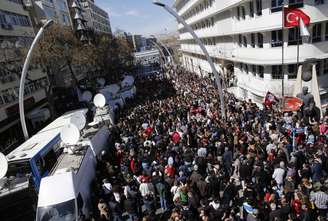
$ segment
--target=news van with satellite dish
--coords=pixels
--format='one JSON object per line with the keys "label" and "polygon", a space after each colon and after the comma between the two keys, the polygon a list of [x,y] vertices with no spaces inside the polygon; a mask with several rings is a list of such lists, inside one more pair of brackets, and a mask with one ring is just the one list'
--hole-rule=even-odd
{"label": "news van with satellite dish", "polygon": [[96,107],[96,110],[94,115],[93,122],[92,122],[88,124],[89,126],[108,125],[114,125],[115,123],[115,115],[112,107],[108,105],[106,105],[107,101],[104,95],[99,93],[100,94],[95,95],[93,102]]}
{"label": "news van with satellite dish", "polygon": [[[61,147],[65,149],[58,159],[56,164],[47,177],[42,178],[39,191],[36,217],[36,221],[66,220],[80,220],[81,216],[89,217],[92,208],[91,195],[91,184],[96,175],[96,171],[97,157],[100,157],[101,152],[109,147],[108,142],[111,133],[106,125],[99,129],[91,128],[85,128],[86,122],[82,115],[75,115],[68,124],[63,127],[60,134],[61,141]],[[102,104],[101,100],[97,100],[96,104]]]}

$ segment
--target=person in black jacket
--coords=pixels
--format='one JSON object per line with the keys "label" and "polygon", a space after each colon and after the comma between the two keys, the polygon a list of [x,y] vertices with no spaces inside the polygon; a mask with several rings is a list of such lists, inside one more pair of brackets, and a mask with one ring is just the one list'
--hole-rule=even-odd
{"label": "person in black jacket", "polygon": [[137,206],[137,202],[136,199],[131,196],[128,194],[126,199],[123,203],[124,207],[124,209],[128,214],[130,221],[134,221],[139,219],[138,218],[137,213],[138,213],[137,208],[138,210]]}

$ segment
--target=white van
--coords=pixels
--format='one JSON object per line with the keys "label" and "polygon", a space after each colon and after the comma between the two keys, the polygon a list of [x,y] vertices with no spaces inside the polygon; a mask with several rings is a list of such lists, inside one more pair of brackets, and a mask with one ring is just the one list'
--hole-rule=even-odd
{"label": "white van", "polygon": [[92,208],[91,197],[91,185],[96,176],[96,166],[97,162],[96,157],[100,155],[102,150],[108,148],[108,141],[110,134],[109,129],[105,126],[95,133],[91,129],[83,132],[86,137],[89,133],[92,138],[85,138],[77,144],[78,153],[76,154],[63,153],[59,158],[56,166],[49,176],[42,178],[39,191],[38,205],[36,217],[36,221],[76,221],[80,220],[82,216],[89,217]]}

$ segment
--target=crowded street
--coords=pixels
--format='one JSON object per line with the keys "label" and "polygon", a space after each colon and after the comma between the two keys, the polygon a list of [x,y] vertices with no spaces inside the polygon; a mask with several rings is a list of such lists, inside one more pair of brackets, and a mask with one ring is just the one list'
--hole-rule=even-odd
{"label": "crowded street", "polygon": [[311,119],[306,125],[296,112],[281,113],[275,104],[260,108],[250,100],[240,101],[226,91],[225,96],[227,118],[223,120],[220,115],[217,91],[212,80],[207,78],[201,78],[180,68],[171,68],[167,70],[169,78],[159,75],[136,80],[137,97],[130,101],[121,113],[117,124],[112,129],[114,141],[109,151],[103,153],[98,163],[97,178],[94,184],[94,220],[111,220],[115,221],[128,220],[168,220],[175,221],[184,220],[261,221],[301,221],[326,220],[328,203],[327,154],[328,117],[324,116],[318,123]]}

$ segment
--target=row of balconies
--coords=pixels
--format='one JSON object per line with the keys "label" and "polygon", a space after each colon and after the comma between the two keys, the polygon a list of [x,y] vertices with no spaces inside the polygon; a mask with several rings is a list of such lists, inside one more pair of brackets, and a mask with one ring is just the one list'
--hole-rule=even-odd
{"label": "row of balconies", "polygon": [[[235,43],[232,42],[228,43],[220,44],[220,46],[214,45],[205,45],[210,55],[222,59],[230,60],[239,62],[243,62],[262,65],[269,64],[280,64],[282,55],[282,47],[269,47],[265,46],[264,48],[241,47]],[[299,61],[303,62],[308,59],[322,59],[327,57],[328,49],[328,42],[324,41],[313,44],[306,44],[300,45],[299,56]],[[285,59],[285,63],[290,64],[297,62],[297,45],[288,46],[286,42],[286,45],[284,53]],[[182,44],[181,47],[182,51],[190,52],[192,53],[203,54],[199,46],[195,44]]]}
{"label": "row of balconies", "polygon": [[[208,20],[214,17],[215,23],[213,27],[205,28],[198,30],[196,30],[196,34],[200,37],[209,37],[210,35],[214,35],[218,36],[223,35],[230,35],[242,33],[258,32],[265,31],[275,30],[281,28],[282,24],[282,12],[271,12],[271,1],[263,2],[263,12],[261,16],[257,16],[251,17],[248,13],[244,19],[237,19],[237,15],[236,8],[225,12],[224,14],[220,13],[219,12],[218,6],[214,6],[208,10],[204,11],[205,15],[198,15],[191,18],[194,20],[187,20],[187,24],[194,24],[202,21],[206,21],[205,18]],[[328,19],[328,3],[323,4],[319,6],[314,6],[316,5],[306,3],[306,5],[301,9],[305,12],[311,17],[311,23],[315,23],[324,21]],[[179,30],[185,32],[179,35],[181,39],[190,39],[192,35],[183,31],[183,27],[180,23]]]}

